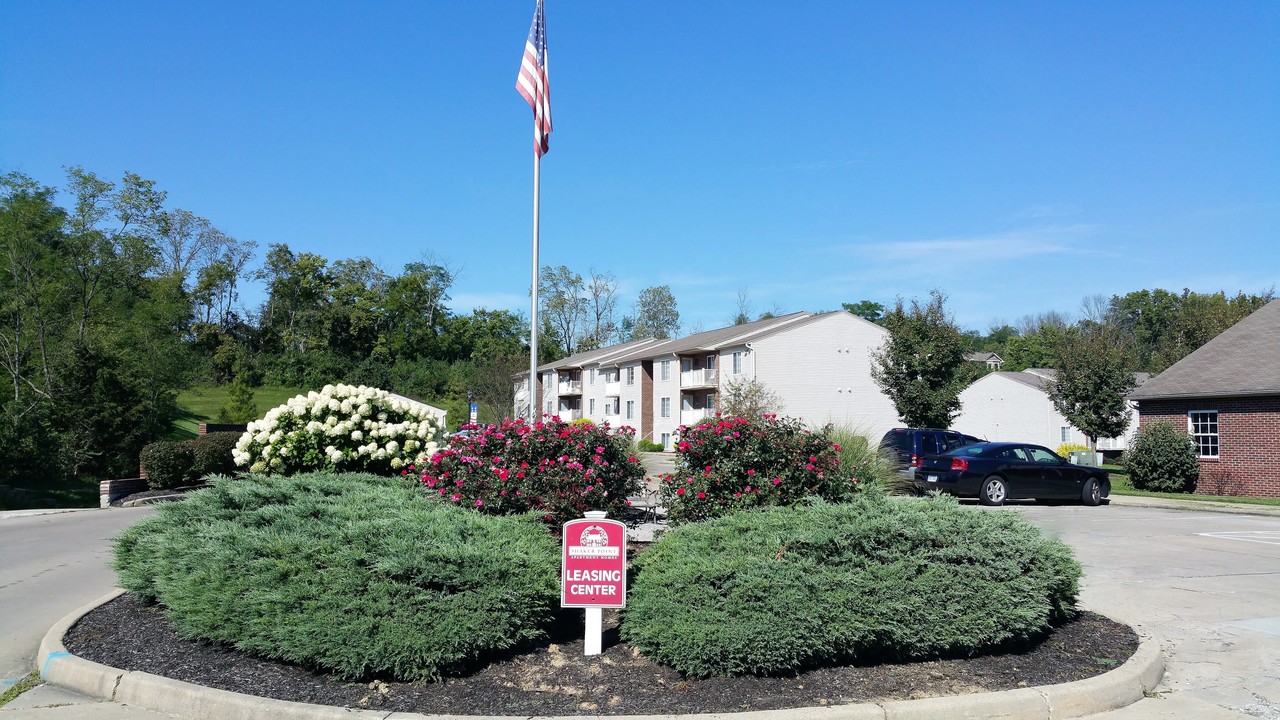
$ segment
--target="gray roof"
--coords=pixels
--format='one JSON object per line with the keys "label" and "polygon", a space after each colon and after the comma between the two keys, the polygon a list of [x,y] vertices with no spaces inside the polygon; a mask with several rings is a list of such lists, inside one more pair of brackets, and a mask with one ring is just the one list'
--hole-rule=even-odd
{"label": "gray roof", "polygon": [[[1056,370],[1048,368],[1029,368],[1021,372],[1005,371],[994,372],[989,374],[1003,377],[1047,393],[1051,390],[1051,386],[1056,377]],[[1140,388],[1150,380],[1150,374],[1143,372],[1134,372],[1135,385]],[[1128,397],[1132,400],[1132,392]]]}
{"label": "gray roof", "polygon": [[[1051,370],[1047,371],[1048,376],[1025,371],[1001,371],[990,373],[990,375],[1000,376],[1045,392],[1047,393],[1051,388],[1053,371]],[[1041,369],[1037,369],[1044,373],[1045,371]]]}
{"label": "gray roof", "polygon": [[1144,400],[1267,395],[1280,395],[1280,300],[1272,300],[1155,377],[1131,395],[1131,399]]}
{"label": "gray roof", "polygon": [[613,358],[620,354],[629,352],[661,341],[649,338],[578,353],[556,361],[542,365],[536,369],[541,372],[557,369],[579,368],[598,363]]}
{"label": "gray roof", "polygon": [[1003,363],[1003,359],[995,352],[974,352],[966,354],[965,358],[967,361],[982,362],[987,362],[993,359]]}
{"label": "gray roof", "polygon": [[767,335],[784,327],[805,319],[811,317],[810,313],[802,311],[795,313],[739,325],[735,325],[695,334],[681,338],[659,341],[651,345],[636,348],[622,354],[616,354],[600,362],[607,364],[620,365],[638,360],[664,356],[716,350],[722,347],[739,344]]}

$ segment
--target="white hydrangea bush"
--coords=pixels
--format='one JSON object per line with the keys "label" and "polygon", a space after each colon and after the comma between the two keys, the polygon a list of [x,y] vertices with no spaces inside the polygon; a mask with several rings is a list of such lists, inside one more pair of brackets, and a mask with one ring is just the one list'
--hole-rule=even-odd
{"label": "white hydrangea bush", "polygon": [[267,412],[264,418],[250,423],[233,451],[234,463],[256,473],[285,474],[322,470],[331,471],[362,471],[380,474],[397,474],[422,458],[432,456],[439,448],[438,443],[444,424],[443,411],[377,388],[339,384],[297,396]]}

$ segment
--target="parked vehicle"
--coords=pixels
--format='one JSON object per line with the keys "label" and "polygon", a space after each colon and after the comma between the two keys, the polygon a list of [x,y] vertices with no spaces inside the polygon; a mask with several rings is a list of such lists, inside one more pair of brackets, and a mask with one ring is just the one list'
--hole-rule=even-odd
{"label": "parked vehicle", "polygon": [[916,469],[920,468],[924,456],[941,454],[968,445],[983,442],[980,438],[962,434],[956,431],[925,428],[894,428],[884,435],[879,445],[880,452],[889,454],[897,460],[901,476],[908,481],[914,480]]}
{"label": "parked vehicle", "polygon": [[983,505],[999,505],[1010,499],[1076,500],[1095,507],[1110,493],[1109,473],[1098,468],[1072,464],[1045,447],[1023,443],[985,442],[957,448],[942,454],[926,456],[915,474],[915,488],[921,491],[937,490],[960,496],[977,497]]}

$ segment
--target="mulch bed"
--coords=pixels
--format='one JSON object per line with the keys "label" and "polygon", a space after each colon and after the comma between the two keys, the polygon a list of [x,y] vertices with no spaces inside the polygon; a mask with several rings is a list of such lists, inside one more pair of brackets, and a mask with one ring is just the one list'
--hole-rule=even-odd
{"label": "mulch bed", "polygon": [[1059,628],[1039,644],[1024,651],[973,658],[886,665],[825,668],[786,677],[689,678],[645,658],[618,639],[616,613],[605,611],[604,654],[590,658],[583,657],[583,640],[571,638],[498,661],[469,676],[436,683],[347,682],[287,664],[181,638],[160,611],[126,594],[89,613],[67,633],[64,643],[76,655],[117,668],[143,671],[179,680],[269,698],[348,707],[437,714],[534,715],[601,715],[702,713],[778,709],[963,694],[1068,682],[1097,675],[1119,666],[1135,652],[1139,641],[1131,629],[1089,612]]}

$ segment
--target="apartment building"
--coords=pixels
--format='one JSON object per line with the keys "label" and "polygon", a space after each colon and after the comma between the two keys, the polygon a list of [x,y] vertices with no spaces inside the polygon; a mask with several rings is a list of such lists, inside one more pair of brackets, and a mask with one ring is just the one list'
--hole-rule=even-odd
{"label": "apartment building", "polygon": [[[815,426],[831,423],[848,426],[876,438],[898,423],[895,407],[870,376],[871,353],[887,340],[887,330],[844,311],[821,313],[800,312],[669,340],[641,340],[577,354],[538,368],[537,405],[543,413],[567,419],[583,418],[636,429],[637,436],[670,448],[680,427],[717,414],[720,396],[735,383],[758,380],[782,399],[781,414],[798,417]],[[517,384],[516,413],[527,407],[526,374]]]}

